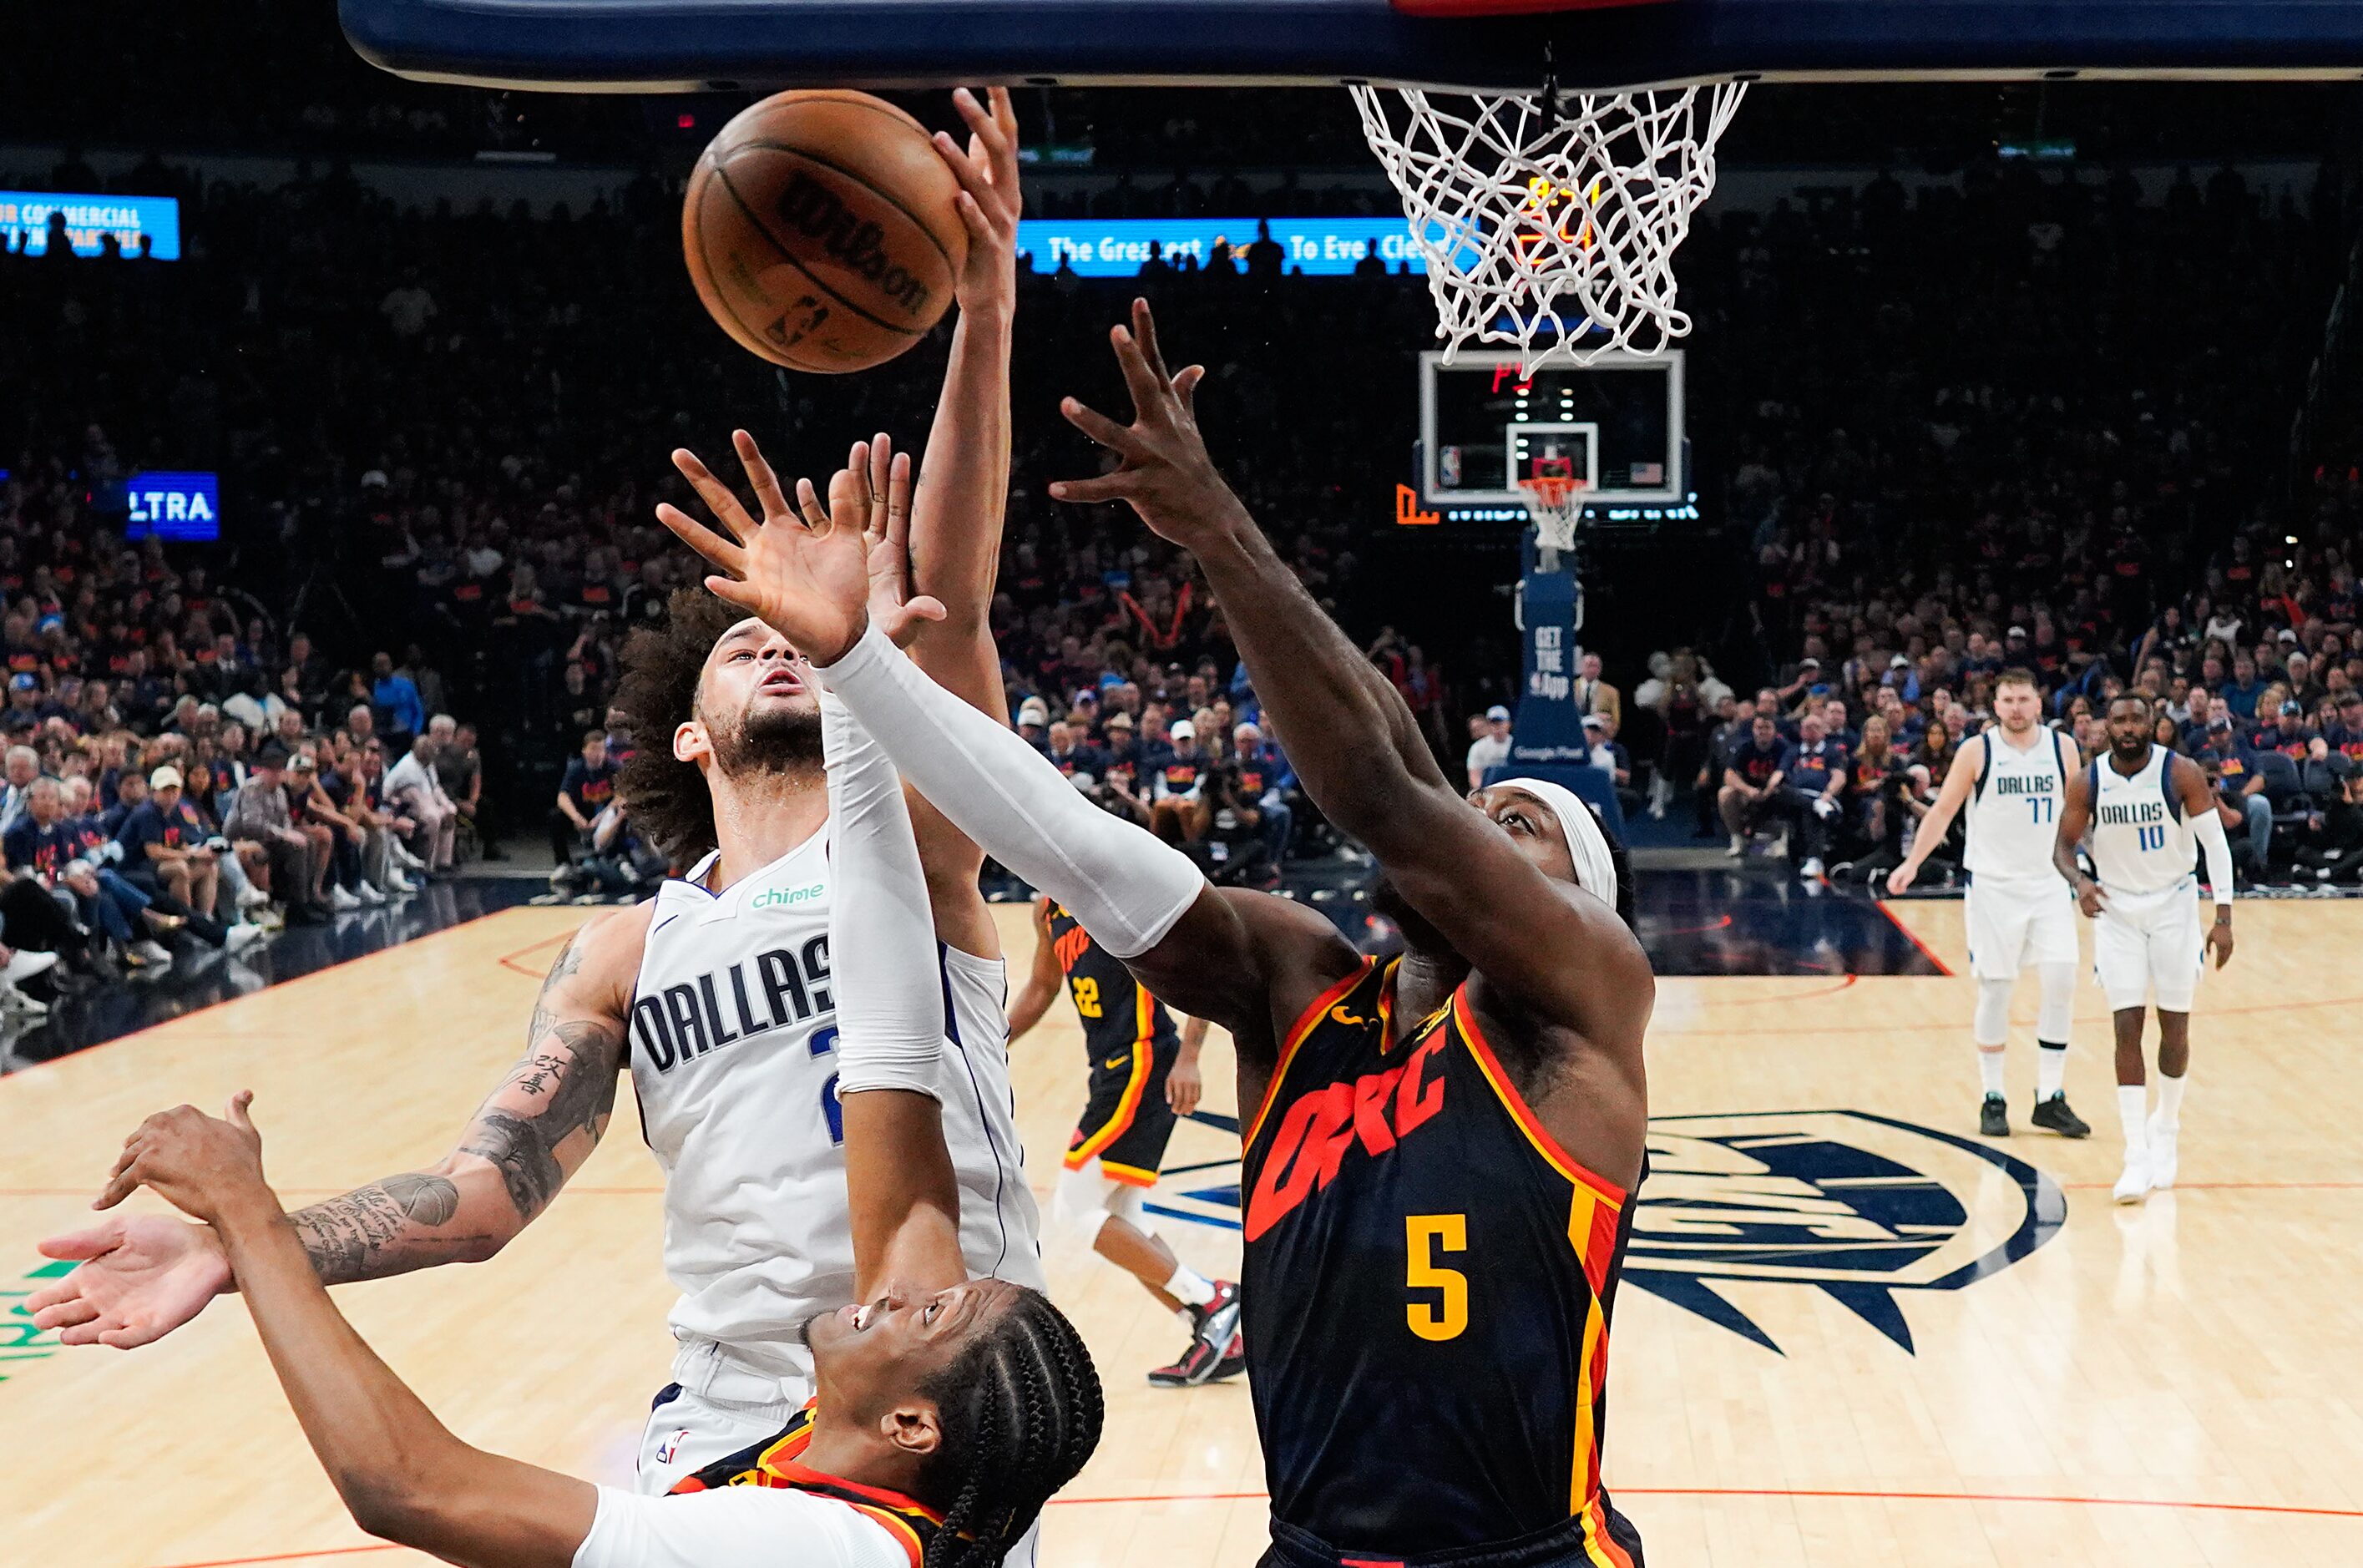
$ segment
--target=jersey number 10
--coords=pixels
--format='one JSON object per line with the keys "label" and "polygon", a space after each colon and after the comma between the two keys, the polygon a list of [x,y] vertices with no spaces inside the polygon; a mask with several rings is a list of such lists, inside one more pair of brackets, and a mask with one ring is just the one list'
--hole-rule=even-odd
{"label": "jersey number 10", "polygon": [[2162,825],[2141,826],[2137,831],[2137,845],[2142,851],[2152,851],[2163,850],[2166,842],[2166,828]]}

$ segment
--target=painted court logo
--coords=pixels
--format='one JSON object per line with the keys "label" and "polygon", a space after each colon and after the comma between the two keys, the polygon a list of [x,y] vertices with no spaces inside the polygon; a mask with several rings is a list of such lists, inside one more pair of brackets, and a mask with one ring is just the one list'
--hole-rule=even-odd
{"label": "painted court logo", "polygon": [[[1738,1303],[1751,1293],[1733,1286],[1798,1285],[1824,1292],[1907,1352],[1914,1345],[1897,1293],[1958,1290],[2024,1258],[2056,1234],[2067,1216],[2064,1194],[2052,1178],[2022,1161],[1968,1139],[1858,1110],[1814,1110],[1651,1118],[1648,1175],[1639,1195],[1623,1273],[1624,1288],[1646,1292],[1777,1352],[1781,1348]],[[1234,1159],[1167,1168],[1148,1206],[1155,1213],[1229,1229],[1240,1227],[1239,1162]],[[1237,1134],[1232,1118],[1201,1111],[1190,1118]]]}

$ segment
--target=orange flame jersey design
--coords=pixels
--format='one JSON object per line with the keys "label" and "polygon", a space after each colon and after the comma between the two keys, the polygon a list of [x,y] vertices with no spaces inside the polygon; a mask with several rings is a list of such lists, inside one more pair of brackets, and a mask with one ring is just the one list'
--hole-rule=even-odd
{"label": "orange flame jersey design", "polygon": [[1519,1545],[1503,1560],[1633,1568],[1641,1545],[1602,1486],[1610,1318],[1633,1208],[1624,1190],[1577,1163],[1537,1118],[1498,1059],[1463,989],[1398,1036],[1394,969],[1366,962],[1309,1005],[1285,1037],[1270,1085],[1244,1135],[1243,1327],[1273,1518],[1338,1560],[1403,1561]]}
{"label": "orange flame jersey design", "polygon": [[928,1545],[942,1528],[942,1515],[902,1494],[858,1484],[804,1466],[797,1461],[810,1445],[815,1406],[809,1401],[779,1434],[708,1464],[670,1487],[670,1495],[684,1495],[726,1486],[761,1486],[797,1490],[843,1502],[884,1528],[904,1551],[912,1568],[920,1568]]}

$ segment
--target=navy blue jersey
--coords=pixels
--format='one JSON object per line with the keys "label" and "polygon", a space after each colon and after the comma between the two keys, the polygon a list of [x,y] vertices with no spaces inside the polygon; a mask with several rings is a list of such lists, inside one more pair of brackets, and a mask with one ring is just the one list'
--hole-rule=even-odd
{"label": "navy blue jersey", "polygon": [[1083,1029],[1093,1077],[1131,1073],[1136,1059],[1145,1048],[1169,1062],[1178,1048],[1178,1034],[1170,1012],[1135,979],[1125,964],[1096,943],[1065,906],[1049,900],[1045,916],[1055,952]]}
{"label": "navy blue jersey", "polygon": [[1395,967],[1370,962],[1315,1000],[1286,1039],[1270,1088],[1244,1136],[1243,1329],[1274,1520],[1350,1555],[1396,1560],[1476,1550],[1570,1528],[1583,1561],[1624,1566],[1639,1559],[1637,1540],[1600,1485],[1610,1310],[1630,1224],[1625,1191],[1576,1164],[1537,1122],[1488,1046],[1462,990],[1400,1040],[1392,1039]]}

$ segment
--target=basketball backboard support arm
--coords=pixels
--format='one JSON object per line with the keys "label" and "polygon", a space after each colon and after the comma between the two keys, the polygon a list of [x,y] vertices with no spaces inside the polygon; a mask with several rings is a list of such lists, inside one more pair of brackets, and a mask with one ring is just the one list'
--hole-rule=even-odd
{"label": "basketball backboard support arm", "polygon": [[926,87],[980,83],[1317,84],[1359,82],[1525,92],[1540,85],[1548,44],[1562,87],[1589,90],[1728,80],[2038,79],[2050,76],[2344,78],[2363,74],[2363,5],[2281,0],[1662,0],[1566,13],[1448,20],[1403,15],[1384,0],[339,0],[340,21],[355,48],[373,63],[412,79],[521,88],[659,92],[806,85]]}

